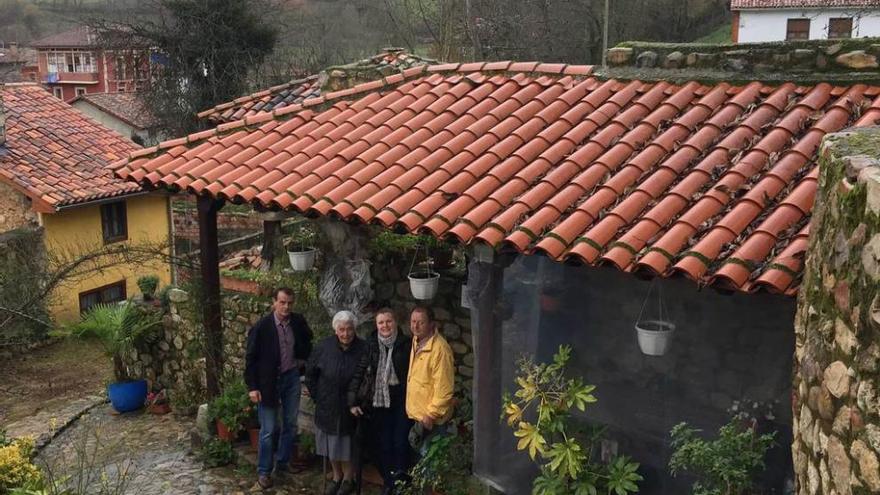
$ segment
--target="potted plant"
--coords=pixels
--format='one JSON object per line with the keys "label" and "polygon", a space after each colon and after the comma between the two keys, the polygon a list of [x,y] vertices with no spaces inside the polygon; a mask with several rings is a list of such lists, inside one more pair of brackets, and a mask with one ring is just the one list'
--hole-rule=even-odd
{"label": "potted plant", "polygon": [[[422,300],[430,300],[436,295],[439,285],[439,273],[433,270],[433,262],[428,253],[428,249],[427,244],[418,244],[410,268],[408,275],[412,295],[415,299]],[[424,250],[424,260],[416,269],[416,262],[420,250]]]}
{"label": "potted plant", "polygon": [[147,412],[154,414],[161,415],[168,414],[171,410],[165,389],[162,389],[157,392],[150,392],[147,394],[146,403]]}
{"label": "potted plant", "polygon": [[651,356],[663,356],[669,348],[672,336],[675,330],[675,324],[662,320],[646,320],[635,323],[639,348],[643,354]]}
{"label": "potted plant", "polygon": [[650,356],[662,356],[667,352],[676,327],[671,321],[663,300],[661,286],[657,287],[657,308],[656,317],[646,319],[642,318],[648,305],[654,286],[658,282],[655,277],[647,293],[634,327],[636,331],[639,348],[643,354]]}
{"label": "potted plant", "polygon": [[208,410],[208,416],[216,422],[218,437],[226,441],[234,441],[239,433],[244,428],[246,420],[252,412],[252,406],[243,380],[237,380],[228,385],[221,394],[209,403]]}
{"label": "potted plant", "polygon": [[291,265],[294,271],[308,271],[314,266],[316,255],[315,242],[317,237],[316,232],[302,222],[298,229],[294,232],[292,236],[286,243],[286,248]]}
{"label": "potted plant", "polygon": [[137,284],[142,294],[145,301],[152,301],[159,284],[159,278],[154,275],[145,275],[147,276],[142,276],[137,279]]}
{"label": "potted plant", "polygon": [[306,468],[312,465],[315,459],[316,446],[314,434],[308,433],[303,433],[299,435],[297,447],[293,461],[294,466],[298,468]]}
{"label": "potted plant", "polygon": [[98,304],[92,307],[83,314],[80,321],[70,327],[70,333],[82,338],[93,337],[99,339],[107,355],[112,359],[114,372],[115,382],[108,385],[108,395],[115,410],[119,412],[133,411],[143,407],[147,393],[147,381],[141,379],[135,380],[130,376],[123,358],[136,344],[144,334],[159,324],[161,320],[153,313],[145,311],[127,301],[120,304]]}
{"label": "potted plant", "polygon": [[246,409],[248,414],[244,421],[244,426],[247,432],[251,448],[256,452],[258,450],[260,426],[257,414],[257,408],[251,404],[249,404]]}

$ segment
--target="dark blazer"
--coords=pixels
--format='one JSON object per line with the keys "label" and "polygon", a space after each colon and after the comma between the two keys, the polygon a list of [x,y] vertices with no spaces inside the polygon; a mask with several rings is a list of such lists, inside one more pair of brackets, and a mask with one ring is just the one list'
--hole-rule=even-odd
{"label": "dark blazer", "polygon": [[[280,346],[274,319],[274,313],[270,313],[262,318],[249,330],[247,338],[245,370],[245,380],[249,391],[260,390],[263,404],[273,407],[279,403],[277,388],[278,369],[280,362]],[[295,359],[305,362],[311,354],[313,334],[302,314],[290,313],[290,323],[294,338],[293,355]]]}
{"label": "dark blazer", "polygon": [[[366,338],[367,353],[360,363],[351,382],[348,393],[349,406],[358,406],[367,411],[372,408],[372,404],[377,370],[380,354],[377,337],[378,331],[374,331]],[[392,350],[392,365],[398,378],[399,384],[395,386],[389,386],[389,395],[392,406],[405,401],[407,380],[412,339],[399,330],[398,335]]]}
{"label": "dark blazer", "polygon": [[306,369],[305,380],[311,397],[315,404],[314,423],[325,433],[335,435],[351,435],[355,428],[354,416],[350,413],[346,398],[349,385],[358,365],[366,353],[366,343],[357,336],[347,350],[343,350],[339,345],[337,337],[333,335],[322,340],[317,344]]}

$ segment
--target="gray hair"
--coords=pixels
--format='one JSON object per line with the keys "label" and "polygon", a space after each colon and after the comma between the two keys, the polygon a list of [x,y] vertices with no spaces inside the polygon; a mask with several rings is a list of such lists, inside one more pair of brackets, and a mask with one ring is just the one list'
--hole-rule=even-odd
{"label": "gray hair", "polygon": [[332,320],[332,327],[335,331],[340,324],[350,323],[352,326],[357,327],[357,320],[354,314],[351,311],[343,310],[335,314]]}

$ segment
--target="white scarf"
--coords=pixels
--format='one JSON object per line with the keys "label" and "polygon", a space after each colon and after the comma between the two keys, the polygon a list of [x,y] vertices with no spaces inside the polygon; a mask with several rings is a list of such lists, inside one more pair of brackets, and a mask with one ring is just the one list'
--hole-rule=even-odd
{"label": "white scarf", "polygon": [[379,357],[374,390],[373,407],[390,408],[390,402],[389,385],[398,385],[399,381],[394,369],[392,355],[397,336],[397,329],[388,337],[383,337],[377,331],[377,338],[379,346]]}

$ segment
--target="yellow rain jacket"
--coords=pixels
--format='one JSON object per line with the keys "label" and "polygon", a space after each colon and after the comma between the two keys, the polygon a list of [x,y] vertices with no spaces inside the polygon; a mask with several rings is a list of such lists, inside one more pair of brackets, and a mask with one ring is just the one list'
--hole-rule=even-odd
{"label": "yellow rain jacket", "polygon": [[406,394],[406,413],[412,419],[419,421],[426,415],[430,415],[438,425],[445,423],[451,418],[453,412],[454,362],[452,350],[444,337],[435,331],[434,334],[420,351],[416,352],[417,346],[416,339],[413,338],[411,351]]}

